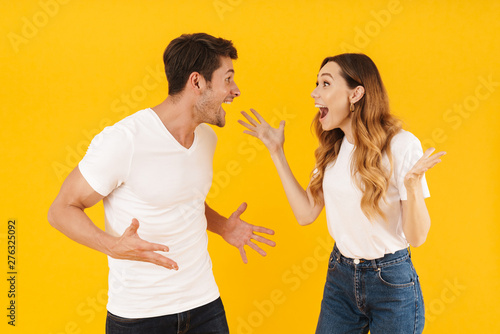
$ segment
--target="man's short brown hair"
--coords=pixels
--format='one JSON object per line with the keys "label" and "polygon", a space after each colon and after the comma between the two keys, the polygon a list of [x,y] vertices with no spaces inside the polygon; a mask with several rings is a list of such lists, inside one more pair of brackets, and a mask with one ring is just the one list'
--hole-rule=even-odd
{"label": "man's short brown hair", "polygon": [[203,33],[196,33],[194,34],[184,34],[170,42],[165,51],[163,57],[168,84],[168,91],[169,95],[174,95],[180,93],[184,88],[191,73],[196,72],[200,73],[204,79],[210,82],[214,71],[220,67],[220,57],[222,56],[237,59],[237,51],[230,40],[219,38]]}

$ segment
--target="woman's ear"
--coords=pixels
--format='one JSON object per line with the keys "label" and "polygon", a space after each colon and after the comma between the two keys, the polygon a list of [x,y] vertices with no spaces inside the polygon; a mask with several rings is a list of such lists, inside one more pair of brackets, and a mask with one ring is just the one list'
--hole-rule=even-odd
{"label": "woman's ear", "polygon": [[365,90],[363,86],[360,85],[356,87],[351,94],[350,98],[350,102],[354,104],[360,100],[364,95],[365,94]]}

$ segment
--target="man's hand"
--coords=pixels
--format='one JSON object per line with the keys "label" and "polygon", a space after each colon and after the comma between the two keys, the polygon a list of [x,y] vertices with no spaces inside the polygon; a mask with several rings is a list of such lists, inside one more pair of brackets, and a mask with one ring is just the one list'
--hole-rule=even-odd
{"label": "man's hand", "polygon": [[109,247],[109,254],[112,258],[149,262],[170,269],[178,270],[178,266],[176,262],[166,257],[155,252],[156,251],[161,251],[165,252],[169,251],[167,246],[146,241],[140,238],[137,232],[139,225],[139,221],[134,218],[130,226],[125,231],[121,237],[117,238],[116,242]]}
{"label": "man's hand", "polygon": [[240,219],[240,215],[247,209],[247,203],[242,203],[236,211],[227,219],[222,236],[225,241],[239,249],[243,261],[246,265],[248,261],[244,247],[246,245],[250,247],[263,256],[266,256],[266,252],[253,242],[252,239],[270,246],[273,247],[277,244],[275,242],[254,233],[256,232],[261,233],[265,233],[273,236],[275,231],[259,226],[252,225]]}

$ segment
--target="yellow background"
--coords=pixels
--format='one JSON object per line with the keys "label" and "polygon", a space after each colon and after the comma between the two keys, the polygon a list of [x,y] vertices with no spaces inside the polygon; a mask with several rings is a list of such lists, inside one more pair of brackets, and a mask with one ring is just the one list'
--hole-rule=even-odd
{"label": "yellow background", "polygon": [[[301,228],[294,220],[268,153],[241,131],[239,111],[253,107],[273,121],[287,119],[285,150],[295,175],[304,187],[313,166],[316,143],[309,126],[316,111],[309,95],[315,85],[315,76],[324,57],[347,51],[365,52],[377,63],[390,96],[392,111],[406,123],[405,128],[419,137],[425,148],[434,145],[448,153],[443,162],[427,174],[432,197],[427,201],[433,224],[426,243],[413,251],[413,259],[421,280],[427,312],[426,333],[499,333],[500,245],[499,111],[500,93],[500,7],[498,1],[261,1],[239,0],[201,1],[131,1],[24,0],[1,2],[0,46],[1,106],[1,198],[0,202],[2,277],[7,276],[7,220],[17,219],[18,259],[16,327],[7,326],[7,278],[1,278],[1,331],[21,333],[104,333],[107,274],[106,256],[72,242],[49,226],[45,215],[65,176],[81,159],[91,138],[101,129],[138,110],[158,104],[166,95],[166,81],[162,72],[162,53],[169,41],[183,33],[205,32],[233,40],[241,57],[234,64],[242,96],[227,107],[226,128],[216,130],[219,138],[214,167],[214,184],[207,202],[227,216],[245,200],[250,205],[243,216],[246,221],[275,229],[277,245],[265,259],[248,250],[250,263],[244,266],[237,251],[215,235],[210,235],[210,253],[232,333],[313,333],[318,318],[329,249],[334,243],[328,235],[324,214],[312,225]],[[100,227],[104,224],[101,204],[87,212]]]}

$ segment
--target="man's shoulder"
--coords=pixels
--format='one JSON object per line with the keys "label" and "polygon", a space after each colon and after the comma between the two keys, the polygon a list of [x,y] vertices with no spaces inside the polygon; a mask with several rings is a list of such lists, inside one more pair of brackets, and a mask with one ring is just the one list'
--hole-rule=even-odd
{"label": "man's shoulder", "polygon": [[202,137],[206,137],[213,140],[217,141],[217,136],[214,130],[209,125],[205,123],[200,123],[196,129],[196,132]]}
{"label": "man's shoulder", "polygon": [[145,109],[137,112],[124,118],[110,126],[105,127],[99,134],[94,137],[93,142],[99,145],[105,143],[109,146],[124,147],[132,143],[138,131],[140,131],[141,127],[149,122],[148,117],[147,109]]}
{"label": "man's shoulder", "polygon": [[152,121],[153,121],[152,114],[151,116],[151,111],[148,107],[147,109],[140,110],[124,118],[112,125],[113,127],[122,128],[135,128],[140,124],[148,123]]}
{"label": "man's shoulder", "polygon": [[143,109],[132,114],[120,120],[112,125],[105,128],[102,133],[120,138],[125,138],[123,137],[131,138],[140,130],[148,127],[152,120],[152,118],[148,109]]}

